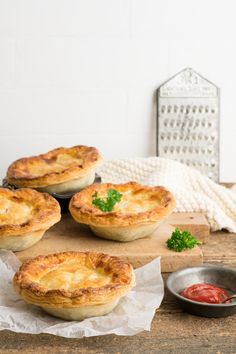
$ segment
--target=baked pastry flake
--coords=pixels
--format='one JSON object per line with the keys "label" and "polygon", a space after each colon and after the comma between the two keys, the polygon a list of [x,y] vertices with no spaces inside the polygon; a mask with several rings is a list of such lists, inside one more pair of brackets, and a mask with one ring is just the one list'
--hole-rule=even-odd
{"label": "baked pastry flake", "polygon": [[64,252],[45,256],[40,256],[24,263],[14,277],[13,282],[15,288],[18,293],[26,302],[39,306],[49,313],[57,317],[69,320],[82,320],[87,317],[100,316],[108,313],[117,305],[121,297],[125,296],[128,292],[135,284],[135,279],[132,265],[116,257],[107,255],[102,253],[88,252]]}
{"label": "baked pastry flake", "polygon": [[79,190],[93,183],[95,176],[95,170],[101,161],[101,157],[97,149],[93,147],[79,145],[69,148],[61,147],[40,155],[24,158],[17,160],[10,165],[7,172],[7,182],[17,187],[26,187],[35,188],[41,191],[45,191],[51,193],[62,193]]}
{"label": "baked pastry flake", "polygon": [[24,188],[13,191],[6,188],[0,188],[0,248],[8,249],[14,251],[19,251],[28,248],[41,239],[46,230],[59,221],[61,216],[59,203],[47,193],[41,193],[32,189]]}
{"label": "baked pastry flake", "polygon": [[[108,183],[100,184],[94,184],[75,194],[70,201],[69,208],[71,214],[76,221],[80,223],[89,225],[93,232],[97,235],[103,238],[119,241],[131,241],[151,234],[159,225],[173,210],[175,206],[175,200],[173,194],[165,188],[160,186],[145,186],[135,182],[130,182],[123,184],[112,184]],[[118,192],[122,195],[121,200],[115,204],[112,211],[104,211],[92,203],[95,195],[105,200],[109,190],[114,190]]]}

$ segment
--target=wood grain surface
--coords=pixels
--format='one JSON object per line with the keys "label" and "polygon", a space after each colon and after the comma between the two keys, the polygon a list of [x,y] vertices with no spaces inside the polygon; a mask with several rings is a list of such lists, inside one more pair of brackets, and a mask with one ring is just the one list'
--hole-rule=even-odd
{"label": "wood grain surface", "polygon": [[[165,289],[165,294],[164,299],[153,320],[152,327],[150,332],[143,332],[137,335],[130,337],[110,335],[101,337],[97,337],[78,339],[67,339],[45,334],[35,335],[30,335],[18,334],[8,331],[4,331],[0,332],[0,353],[46,354],[121,354],[167,354],[171,353],[182,354],[236,354],[236,315],[230,317],[214,319],[200,317],[191,315],[183,312],[179,307],[174,297]],[[202,246],[204,258],[204,263],[208,263],[225,265],[229,265],[236,268],[236,234],[232,234],[220,232],[209,235],[208,244]],[[164,280],[168,278],[168,274],[164,274]]]}
{"label": "wood grain surface", "polygon": [[88,227],[75,222],[69,214],[64,215],[61,221],[49,230],[39,242],[32,247],[22,252],[17,252],[18,258],[22,261],[38,256],[58,252],[75,250],[78,251],[96,251],[118,256],[124,260],[131,262],[135,268],[139,267],[149,262],[159,256],[161,256],[161,266],[163,272],[171,272],[186,266],[201,264],[203,259],[201,248],[197,247],[180,253],[169,250],[166,246],[166,241],[177,226],[182,229],[188,230],[204,242],[209,234],[209,226],[205,218],[202,214],[194,213],[179,213],[173,214],[151,235],[147,237],[130,242],[125,243],[102,239],[95,236]]}
{"label": "wood grain surface", "polygon": [[[167,354],[171,353],[182,354],[236,354],[236,315],[230,317],[214,319],[200,317],[191,315],[183,312],[179,307],[174,297],[165,289],[165,294],[164,299],[153,320],[152,327],[150,332],[143,332],[137,335],[130,337],[110,335],[101,337],[97,337],[78,339],[67,339],[45,334],[35,335],[30,335],[18,334],[8,331],[4,331],[0,332],[0,354],[21,353],[28,354],[92,354]],[[218,232],[210,235],[207,244],[202,246],[204,259],[204,263],[218,264],[230,266],[236,268],[236,234]],[[163,274],[164,280],[168,278],[168,274]]]}

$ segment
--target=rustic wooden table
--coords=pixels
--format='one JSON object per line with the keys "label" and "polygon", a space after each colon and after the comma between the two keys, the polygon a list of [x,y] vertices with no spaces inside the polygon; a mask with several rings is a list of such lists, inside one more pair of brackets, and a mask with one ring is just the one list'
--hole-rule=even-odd
{"label": "rustic wooden table", "polygon": [[[4,331],[0,332],[0,353],[15,353],[54,354],[66,353],[70,354],[77,353],[107,353],[111,354],[116,353],[128,354],[177,353],[199,354],[218,353],[216,354],[236,353],[236,315],[225,318],[213,319],[194,316],[185,313],[180,309],[172,295],[166,289],[164,299],[160,308],[157,312],[152,324],[152,328],[150,332],[143,332],[138,335],[130,337],[123,337],[112,335],[80,339],[67,339],[45,334],[37,335],[30,335],[18,334],[8,331]],[[206,263],[226,265],[236,268],[236,234],[232,234],[220,232],[209,235],[209,240],[206,245],[203,245],[204,261]],[[163,274],[165,280],[169,274]]]}

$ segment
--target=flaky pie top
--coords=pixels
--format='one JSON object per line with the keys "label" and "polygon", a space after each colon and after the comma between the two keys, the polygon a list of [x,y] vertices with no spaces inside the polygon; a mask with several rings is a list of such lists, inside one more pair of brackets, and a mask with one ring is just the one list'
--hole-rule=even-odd
{"label": "flaky pie top", "polygon": [[68,148],[61,147],[40,155],[18,159],[10,165],[7,172],[7,182],[20,187],[31,187],[35,188],[39,187],[43,187],[54,184],[58,184],[85,176],[89,171],[97,166],[101,160],[101,156],[96,148],[81,145]]}
{"label": "flaky pie top", "polygon": [[46,193],[41,193],[32,189],[24,188],[13,191],[5,188],[0,188],[0,235],[20,235],[28,232],[47,229],[55,223],[60,220],[60,207],[58,202],[52,197]]}
{"label": "flaky pie top", "polygon": [[47,272],[38,280],[39,284],[48,289],[48,290],[52,290],[59,289],[57,290],[65,289],[63,290],[73,291],[79,288],[86,288],[90,287],[97,288],[105,285],[111,283],[112,279],[111,274],[107,273],[102,269],[99,268],[95,270],[85,265],[81,265],[78,261],[72,260],[64,264],[60,265],[55,268],[51,269]]}
{"label": "flaky pie top", "polygon": [[[175,206],[175,199],[171,192],[165,188],[160,186],[151,187],[149,186],[145,186],[135,182],[131,182],[123,184],[114,184],[108,183],[91,185],[80,192],[75,194],[71,199],[69,208],[72,215],[78,222],[98,226],[116,226],[128,225],[134,223],[152,222],[164,217],[172,211]],[[116,203],[113,210],[110,212],[104,212],[92,204],[93,196],[96,191],[100,199],[106,199],[108,189],[114,189],[120,192],[122,195],[121,201]]]}
{"label": "flaky pie top", "polygon": [[15,275],[13,282],[18,292],[28,301],[43,306],[53,307],[66,306],[75,306],[83,304],[87,304],[104,303],[113,299],[113,298],[123,296],[129,288],[133,287],[135,283],[132,265],[123,261],[118,258],[101,253],[89,252],[64,252],[45,256],[41,256],[24,263]]}

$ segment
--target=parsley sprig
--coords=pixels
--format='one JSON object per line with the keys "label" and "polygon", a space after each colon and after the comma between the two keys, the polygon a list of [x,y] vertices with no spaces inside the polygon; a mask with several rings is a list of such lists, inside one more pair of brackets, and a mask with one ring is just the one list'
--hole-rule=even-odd
{"label": "parsley sprig", "polygon": [[118,191],[114,189],[109,189],[107,193],[107,197],[106,199],[102,199],[98,197],[98,192],[96,192],[92,195],[93,201],[92,199],[92,204],[94,205],[102,211],[105,212],[109,212],[113,210],[116,203],[121,201],[122,195],[119,191]]}
{"label": "parsley sprig", "polygon": [[180,252],[187,249],[191,249],[195,247],[197,245],[201,244],[201,242],[197,240],[195,236],[192,235],[189,231],[185,231],[181,232],[182,231],[178,228],[177,227],[173,233],[172,232],[171,238],[169,238],[166,242],[168,248],[177,252]]}

